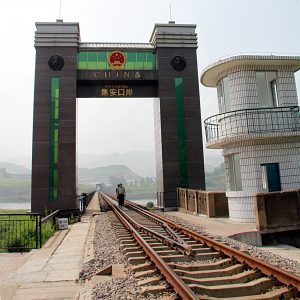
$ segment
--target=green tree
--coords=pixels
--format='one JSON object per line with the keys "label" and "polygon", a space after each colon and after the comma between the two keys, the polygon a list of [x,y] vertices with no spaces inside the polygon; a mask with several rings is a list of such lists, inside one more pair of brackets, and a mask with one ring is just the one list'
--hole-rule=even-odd
{"label": "green tree", "polygon": [[223,162],[221,165],[217,167],[211,172],[206,172],[205,176],[206,182],[206,189],[209,190],[219,190],[223,191],[226,190],[225,170],[225,165]]}

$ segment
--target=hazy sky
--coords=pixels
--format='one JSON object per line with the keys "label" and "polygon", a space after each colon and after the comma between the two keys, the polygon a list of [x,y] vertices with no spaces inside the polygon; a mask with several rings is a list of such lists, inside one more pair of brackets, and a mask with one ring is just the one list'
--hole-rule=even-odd
{"label": "hazy sky", "polygon": [[[300,0],[154,0],[150,1],[132,0],[101,1],[97,0],[62,0],[61,18],[66,22],[74,21],[80,23],[81,38],[82,42],[148,42],[155,23],[167,23],[170,19],[169,5],[172,4],[172,19],[178,23],[188,23],[197,24],[199,76],[204,67],[221,57],[241,52],[256,52],[300,55],[300,40],[299,36],[300,20]],[[1,2],[1,16],[0,20],[1,40],[0,55],[1,59],[0,88],[1,113],[0,122],[0,160],[17,155],[31,154],[35,50],[33,45],[34,41],[35,21],[55,21],[59,15],[59,0],[11,0]],[[95,153],[124,152],[134,150],[154,150],[152,99],[111,100],[95,99],[78,99],[78,143],[79,153]],[[201,107],[203,120],[207,117],[217,113],[216,90],[200,86]],[[296,74],[297,84],[300,89],[300,75]]]}

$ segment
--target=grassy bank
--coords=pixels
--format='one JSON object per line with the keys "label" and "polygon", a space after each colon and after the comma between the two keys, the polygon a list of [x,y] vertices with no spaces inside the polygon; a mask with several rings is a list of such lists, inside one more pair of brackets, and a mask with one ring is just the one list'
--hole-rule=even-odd
{"label": "grassy bank", "polygon": [[28,210],[19,209],[15,210],[10,210],[0,209],[0,214],[8,214],[19,213],[23,213],[25,214]]}
{"label": "grassy bank", "polygon": [[[0,252],[26,252],[32,249],[36,248],[36,242],[37,240],[39,245],[40,234],[39,229],[39,225],[33,217],[25,214],[27,210],[0,210]],[[56,230],[55,224],[50,221],[43,224],[41,228],[41,246],[43,246]],[[4,215],[6,214],[24,214],[22,215]]]}

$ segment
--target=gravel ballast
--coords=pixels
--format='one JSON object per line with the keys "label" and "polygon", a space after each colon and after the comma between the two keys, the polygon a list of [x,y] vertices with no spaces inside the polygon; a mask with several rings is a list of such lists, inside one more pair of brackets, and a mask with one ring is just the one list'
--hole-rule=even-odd
{"label": "gravel ballast", "polygon": [[[93,244],[94,248],[94,259],[86,263],[80,275],[80,281],[83,283],[90,279],[101,270],[113,264],[123,264],[126,275],[122,277],[116,277],[104,282],[98,284],[93,287],[91,295],[92,299],[123,300],[143,300],[166,299],[172,299],[175,294],[155,295],[141,295],[141,289],[138,285],[122,252],[118,238],[113,228],[110,216],[112,212],[102,213],[97,217]],[[257,247],[246,244],[235,240],[231,238],[209,234],[209,229],[203,229],[201,226],[192,224],[182,219],[159,212],[158,213],[180,225],[215,239],[223,243],[226,243],[235,248],[248,253],[252,256],[260,259],[264,261],[280,267],[288,271],[299,275],[300,265],[299,263],[267,251],[261,250]]]}
{"label": "gravel ballast", "polygon": [[121,250],[120,243],[114,230],[109,216],[113,212],[109,212],[105,213],[101,213],[97,218],[96,222],[93,245],[94,247],[94,258],[85,264],[80,274],[80,281],[83,282],[90,279],[101,270],[113,264],[123,264],[126,276],[113,278],[105,282],[95,285],[92,291],[91,299],[122,300],[150,300],[166,298],[166,295],[159,296],[153,295],[146,295],[148,296],[141,295],[141,290],[137,283]]}

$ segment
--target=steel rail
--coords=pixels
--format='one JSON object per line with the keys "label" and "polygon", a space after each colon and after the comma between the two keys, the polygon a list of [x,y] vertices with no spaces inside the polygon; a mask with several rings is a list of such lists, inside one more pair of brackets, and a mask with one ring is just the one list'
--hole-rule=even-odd
{"label": "steel rail", "polygon": [[163,260],[149,245],[135,229],[127,220],[123,215],[125,213],[115,205],[114,205],[102,194],[104,198],[110,206],[116,215],[123,224],[126,229],[130,231],[132,235],[145,252],[146,254],[158,269],[163,276],[164,276],[166,280],[172,287],[177,294],[185,300],[199,300],[199,298],[180,278]]}
{"label": "steel rail", "polygon": [[107,203],[107,202],[103,200],[103,198],[100,194],[99,192],[98,194],[98,199],[101,211],[104,212],[108,211],[110,207]]}
{"label": "steel rail", "polygon": [[[169,225],[165,222],[161,220],[154,215],[149,215],[147,210],[146,212],[143,206],[136,203],[134,203],[130,201],[126,201],[126,205],[127,205],[136,210],[141,214],[150,220],[163,227],[173,238],[173,239],[178,241],[179,243],[184,244],[189,248],[190,248],[192,252],[192,247],[187,244],[175,231],[171,229]],[[113,197],[110,197],[115,200],[117,200]]]}
{"label": "steel rail", "polygon": [[[147,214],[148,213],[144,211],[146,210],[142,208],[137,205],[133,205],[130,207],[132,207],[136,210],[141,214],[147,218],[158,224],[163,227],[173,238],[175,240],[184,245],[192,251],[192,247],[187,244],[182,238],[163,221],[154,216]],[[131,204],[130,202],[129,205]]]}
{"label": "steel rail", "polygon": [[[177,241],[170,238],[164,236],[138,223],[131,218],[120,209],[119,211],[136,229],[140,230],[153,237],[154,236],[159,240],[167,244],[172,248],[174,248],[183,254],[192,255],[194,254],[194,251],[191,246],[185,243],[184,244],[180,243]],[[110,201],[108,196],[104,194],[102,195],[109,201]],[[112,198],[111,198],[111,199],[115,200]]]}
{"label": "steel rail", "polygon": [[[300,292],[300,277],[265,262],[259,260],[243,252],[236,249],[230,247],[219,242],[204,236],[200,235],[200,234],[179,225],[174,222],[162,217],[145,210],[149,215],[153,215],[170,225],[170,226],[179,230],[184,234],[221,252],[230,257],[233,257],[242,263],[245,263],[252,268],[260,270],[264,274],[269,276],[273,276],[279,281],[288,286],[291,286],[295,288]],[[134,206],[135,204],[130,203],[129,206]]]}

